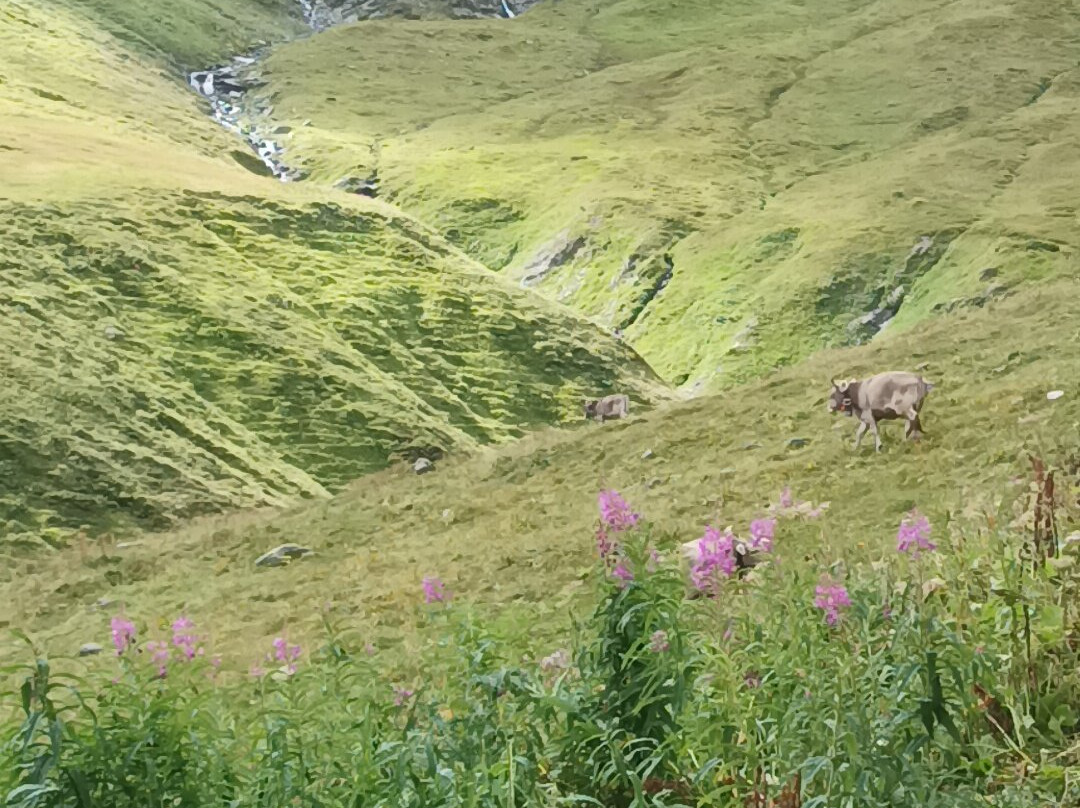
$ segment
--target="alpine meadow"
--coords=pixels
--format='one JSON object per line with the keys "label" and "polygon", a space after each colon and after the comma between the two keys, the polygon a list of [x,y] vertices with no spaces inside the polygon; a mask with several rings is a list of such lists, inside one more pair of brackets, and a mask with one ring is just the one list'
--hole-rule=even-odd
{"label": "alpine meadow", "polygon": [[1080,806],[1080,8],[1066,0],[4,0],[0,16],[0,802],[6,808],[584,808],[1015,808]]}

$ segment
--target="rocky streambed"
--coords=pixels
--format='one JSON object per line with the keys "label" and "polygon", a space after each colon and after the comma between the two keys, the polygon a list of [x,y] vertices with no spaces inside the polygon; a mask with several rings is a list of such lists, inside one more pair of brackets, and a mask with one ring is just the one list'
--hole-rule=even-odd
{"label": "rocky streambed", "polygon": [[[250,170],[271,175],[285,182],[303,179],[306,172],[288,165],[285,159],[285,142],[290,130],[273,122],[273,105],[268,101],[251,102],[248,92],[263,85],[259,67],[269,50],[268,46],[247,54],[236,56],[228,63],[190,73],[188,77],[189,86],[209,101],[213,118],[222,126],[245,140],[253,153],[239,152],[233,154],[240,163]],[[513,18],[540,0],[298,0],[303,19],[314,33],[337,25],[369,19],[396,17],[417,19],[432,15],[453,19],[472,19],[498,17]],[[366,180],[358,183],[352,182],[346,190],[374,196],[374,181]]]}

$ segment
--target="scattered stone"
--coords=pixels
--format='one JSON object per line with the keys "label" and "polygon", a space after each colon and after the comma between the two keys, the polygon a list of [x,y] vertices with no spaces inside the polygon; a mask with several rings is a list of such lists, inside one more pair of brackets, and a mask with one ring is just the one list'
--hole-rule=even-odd
{"label": "scattered stone", "polygon": [[121,328],[111,325],[107,325],[103,330],[104,335],[107,339],[112,340],[122,339],[125,335],[125,333]]}
{"label": "scattered stone", "polygon": [[1064,396],[1064,391],[1060,390],[1054,390],[1047,393],[1046,396],[1048,400],[1053,401],[1057,400]]}
{"label": "scattered stone", "polygon": [[787,440],[785,445],[789,448],[800,448],[804,447],[810,443],[810,438],[795,437]]}
{"label": "scattered stone", "polygon": [[537,284],[547,275],[553,271],[571,262],[586,245],[586,236],[580,236],[574,239],[570,238],[569,231],[563,231],[550,242],[542,247],[523,269],[521,285],[527,287]]}
{"label": "scattered stone", "polygon": [[255,566],[272,567],[282,566],[289,563],[293,560],[312,554],[312,550],[290,543],[281,545],[266,553],[259,557],[255,562]]}
{"label": "scattered stone", "polygon": [[926,370],[930,367],[930,362],[923,362],[916,366],[916,371],[920,372]]}
{"label": "scattered stone", "polygon": [[643,460],[647,460],[656,457],[651,449],[647,449],[642,453],[641,458]]}
{"label": "scattered stone", "polygon": [[337,181],[334,185],[334,187],[349,193],[375,198],[378,194],[378,179],[377,172],[374,172],[366,178],[362,178],[351,176],[345,177]]}
{"label": "scattered stone", "polygon": [[121,550],[126,549],[137,546],[142,545],[144,541],[138,540],[134,540],[132,541],[120,542],[115,545],[116,549]]}
{"label": "scattered stone", "polygon": [[81,646],[78,653],[78,656],[83,657],[96,655],[102,653],[104,649],[102,645],[95,643],[86,643]]}
{"label": "scattered stone", "polygon": [[96,606],[101,609],[107,608],[115,603],[115,600],[105,597],[101,597],[96,602]]}
{"label": "scattered stone", "polygon": [[425,474],[435,470],[434,462],[425,457],[420,457],[413,463],[413,471],[418,475]]}

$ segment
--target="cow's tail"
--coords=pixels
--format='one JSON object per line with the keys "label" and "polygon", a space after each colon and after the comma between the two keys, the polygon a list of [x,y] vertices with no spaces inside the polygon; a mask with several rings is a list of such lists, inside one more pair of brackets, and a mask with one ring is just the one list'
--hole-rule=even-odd
{"label": "cow's tail", "polygon": [[935,388],[935,384],[932,383],[924,379],[921,379],[923,389],[922,392],[924,396]]}

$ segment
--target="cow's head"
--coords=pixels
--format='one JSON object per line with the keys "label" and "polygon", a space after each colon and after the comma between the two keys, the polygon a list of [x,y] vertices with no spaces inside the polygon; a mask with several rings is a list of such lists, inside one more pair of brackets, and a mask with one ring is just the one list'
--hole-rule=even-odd
{"label": "cow's head", "polygon": [[594,418],[596,415],[596,409],[599,403],[598,400],[583,400],[584,419]]}
{"label": "cow's head", "polygon": [[840,412],[850,416],[853,414],[851,392],[850,387],[856,380],[840,381],[832,380],[832,389],[827,404],[830,413]]}

